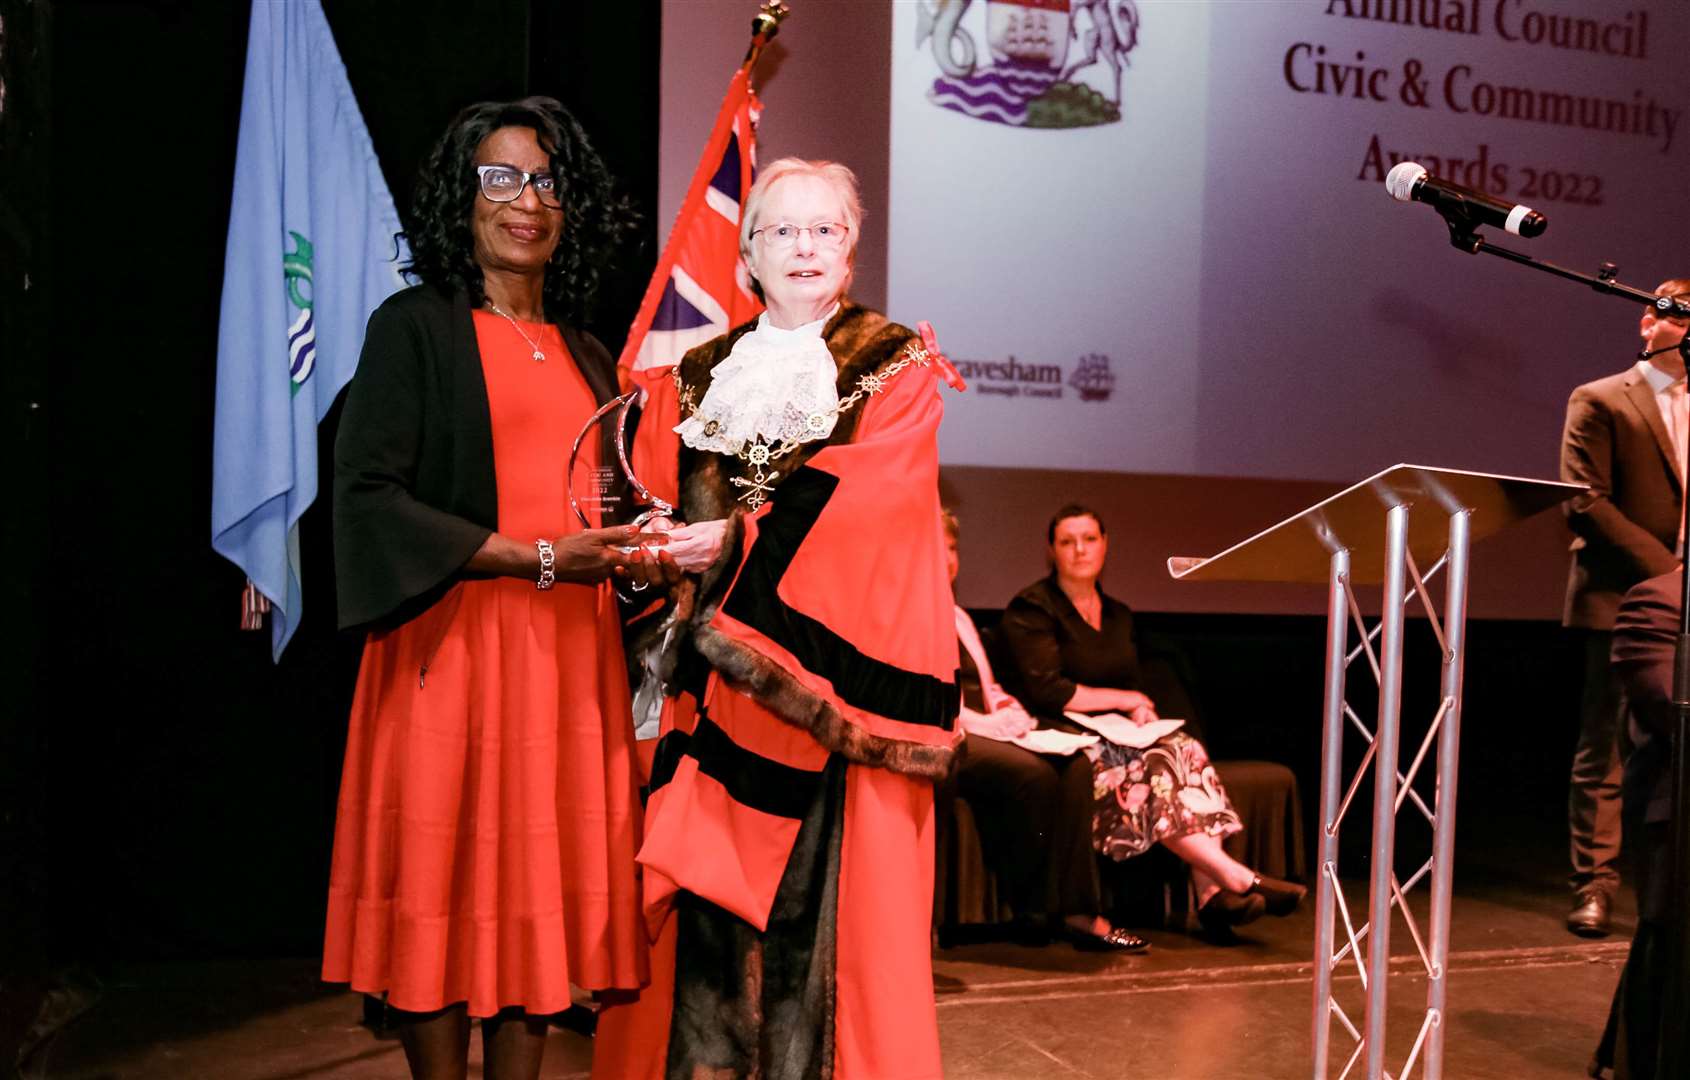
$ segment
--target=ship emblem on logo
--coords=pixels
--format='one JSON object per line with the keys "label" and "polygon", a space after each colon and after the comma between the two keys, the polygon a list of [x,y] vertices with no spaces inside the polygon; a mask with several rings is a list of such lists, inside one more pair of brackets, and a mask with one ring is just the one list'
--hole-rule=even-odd
{"label": "ship emblem on logo", "polygon": [[1110,361],[1107,355],[1092,353],[1081,358],[1068,382],[1078,393],[1082,401],[1107,401],[1114,390],[1115,379],[1109,367]]}
{"label": "ship emblem on logo", "polygon": [[[916,46],[928,46],[940,71],[927,96],[937,105],[982,120],[1014,126],[1045,128],[1072,128],[1114,123],[1121,119],[1123,72],[1139,37],[1139,15],[1135,0],[985,0],[984,31],[991,62],[983,65],[974,34],[962,24],[973,0],[920,0]],[[1076,77],[1083,74],[1113,88],[1113,96]],[[1079,58],[1069,62],[1070,45]]]}

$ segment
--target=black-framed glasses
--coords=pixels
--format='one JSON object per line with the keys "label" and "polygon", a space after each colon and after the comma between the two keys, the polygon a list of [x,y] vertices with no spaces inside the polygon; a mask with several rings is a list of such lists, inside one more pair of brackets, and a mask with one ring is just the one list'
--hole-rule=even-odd
{"label": "black-framed glasses", "polygon": [[808,227],[782,222],[758,228],[752,231],[752,237],[760,236],[766,245],[775,249],[785,249],[794,246],[802,233],[810,233],[818,247],[842,248],[848,239],[849,227],[839,222],[821,222]]}
{"label": "black-framed glasses", "polygon": [[531,184],[541,204],[550,208],[561,208],[562,196],[555,177],[549,173],[529,173],[510,166],[494,164],[476,165],[481,194],[490,201],[497,203],[510,203],[520,198],[524,190]]}

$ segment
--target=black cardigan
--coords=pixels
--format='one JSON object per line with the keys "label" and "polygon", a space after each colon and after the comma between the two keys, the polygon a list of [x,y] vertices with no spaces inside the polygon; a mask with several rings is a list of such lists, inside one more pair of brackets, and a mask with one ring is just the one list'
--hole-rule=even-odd
{"label": "black cardigan", "polygon": [[[421,613],[464,575],[463,566],[497,527],[497,495],[489,402],[467,294],[418,285],[391,296],[370,317],[358,368],[349,388],[334,449],[334,549],[340,626],[395,625]],[[615,361],[595,338],[560,323],[559,331],[596,400],[604,404],[618,393]]]}
{"label": "black cardigan", "polygon": [[998,632],[1008,651],[1007,665],[999,670],[1000,680],[1033,714],[1070,730],[1083,730],[1059,719],[1077,684],[1103,688],[1138,690],[1150,696],[1161,716],[1184,718],[1186,734],[1203,739],[1202,715],[1193,692],[1193,670],[1179,650],[1152,635],[1140,642],[1131,607],[1099,590],[1102,601],[1101,629],[1093,630],[1075,608],[1052,574],[1022,589],[1004,610]]}
{"label": "black cardigan", "polygon": [[1014,660],[1017,678],[1014,693],[1033,714],[1059,718],[1078,684],[1128,690],[1143,689],[1131,609],[1099,590],[1102,603],[1101,629],[1094,630],[1075,609],[1053,574],[1021,590],[1010,602],[1002,619],[1002,630]]}

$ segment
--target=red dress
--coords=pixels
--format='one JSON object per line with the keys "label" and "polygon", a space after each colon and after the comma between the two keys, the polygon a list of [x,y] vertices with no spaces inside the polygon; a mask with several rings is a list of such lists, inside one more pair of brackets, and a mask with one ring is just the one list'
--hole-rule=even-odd
{"label": "red dress", "polygon": [[[463,580],[423,615],[367,640],[354,701],[338,807],[325,941],[324,978],[367,993],[386,992],[393,1007],[422,1012],[465,1001],[472,1016],[489,1016],[510,1005],[547,1015],[570,1005],[570,984],[589,989],[637,987],[649,977],[634,862],[640,827],[630,710],[616,606],[609,588],[560,583],[544,593],[522,579]],[[563,536],[580,528],[566,505],[565,468],[571,443],[596,403],[555,328],[545,328],[542,364],[504,318],[479,310],[473,314],[490,404],[500,533],[518,539]]]}

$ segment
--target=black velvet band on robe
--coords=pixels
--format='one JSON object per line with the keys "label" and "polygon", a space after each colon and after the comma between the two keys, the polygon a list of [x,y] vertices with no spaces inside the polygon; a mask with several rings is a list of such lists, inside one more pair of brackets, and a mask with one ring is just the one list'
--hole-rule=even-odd
{"label": "black velvet band on robe", "polygon": [[779,498],[769,514],[763,518],[756,543],[744,561],[733,590],[721,609],[789,651],[806,669],[827,679],[842,702],[905,723],[951,729],[958,715],[957,684],[905,669],[865,654],[857,645],[821,622],[786,604],[779,594],[780,583],[839,482],[831,473],[799,466],[779,488]]}
{"label": "black velvet band on robe", "polygon": [[766,932],[759,933],[749,923],[688,892],[676,898],[677,937],[687,945],[677,952],[676,990],[666,1074],[672,1080],[692,1080],[700,1075],[758,1076],[770,1080],[825,1080],[833,1075],[834,983],[837,940],[837,903],[847,762],[834,753],[822,773],[822,781],[806,813],[778,889]]}

